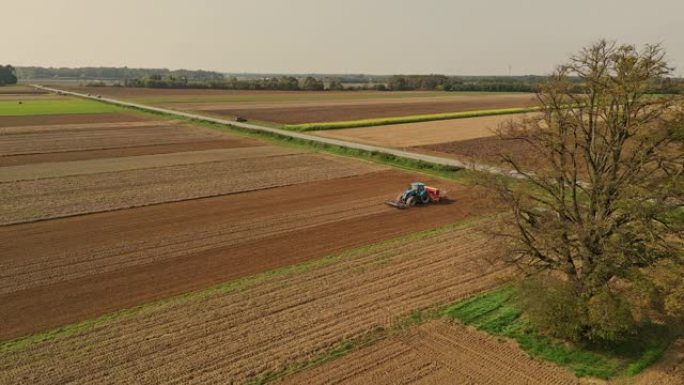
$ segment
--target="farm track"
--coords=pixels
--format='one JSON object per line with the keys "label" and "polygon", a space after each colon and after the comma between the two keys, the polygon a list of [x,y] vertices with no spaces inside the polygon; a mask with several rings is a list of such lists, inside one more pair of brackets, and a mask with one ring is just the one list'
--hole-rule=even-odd
{"label": "farm track", "polygon": [[[107,312],[198,289],[228,280],[312,259],[343,250],[458,221],[488,211],[477,190],[453,187],[459,203],[402,211],[383,206],[381,201],[394,194],[397,184],[409,180],[405,174],[387,171],[381,174],[372,174],[306,185],[287,187],[246,194],[148,207],[3,228],[0,232],[1,239],[14,239],[13,244],[2,243],[2,265],[10,274],[2,280],[9,283],[2,288],[0,316],[5,322],[0,338],[10,338],[93,317]],[[362,192],[345,200],[344,193],[357,188]],[[43,249],[49,246],[58,252]],[[71,279],[60,280],[63,274]]]}
{"label": "farm track", "polygon": [[[52,179],[43,179],[0,184],[0,196],[6,197],[0,204],[0,225],[6,225],[92,213],[138,207],[155,204],[222,195],[308,182],[338,178],[366,173],[380,168],[367,164],[352,162],[335,157],[308,153],[287,155],[288,151],[277,147],[250,147],[243,159],[237,158],[223,161],[193,164],[180,164],[143,170],[145,164],[138,164],[141,169],[97,174],[68,176]],[[285,154],[274,156],[274,149]],[[233,151],[247,150],[238,148]]]}
{"label": "farm track", "polygon": [[392,321],[410,314],[413,310],[452,302],[494,286],[509,273],[480,260],[490,250],[478,231],[454,230],[410,242],[391,243],[347,257],[338,262],[294,274],[271,278],[242,289],[201,299],[157,305],[132,317],[50,342],[37,343],[23,350],[0,354],[0,382],[12,381],[19,384],[96,383],[187,384],[243,383],[260,375],[324,353],[342,340],[360,336],[378,327],[389,327]]}
{"label": "farm track", "polygon": [[278,384],[435,384],[478,385],[576,385],[580,382],[570,371],[542,361],[532,360],[511,341],[502,341],[483,332],[441,320],[429,322],[407,332],[354,352],[343,358],[288,378]]}

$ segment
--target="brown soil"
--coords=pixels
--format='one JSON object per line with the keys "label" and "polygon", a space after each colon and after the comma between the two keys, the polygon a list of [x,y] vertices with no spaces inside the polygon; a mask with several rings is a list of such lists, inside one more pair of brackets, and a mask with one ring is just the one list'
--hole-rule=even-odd
{"label": "brown soil", "polygon": [[[246,95],[263,96],[272,96],[276,95],[289,96],[349,95],[348,91],[331,92],[309,91],[288,91],[266,90],[223,90],[201,89],[164,89],[142,88],[122,88],[110,87],[104,88],[82,87],[69,87],[65,87],[76,92],[107,95],[111,97],[120,98],[153,97],[178,96],[242,96]],[[387,95],[394,96],[397,92],[389,91],[355,91],[353,95],[361,95],[378,96]]]}
{"label": "brown soil", "polygon": [[[0,183],[0,194],[4,199],[0,203],[0,224],[11,224],[97,212],[144,206],[154,204],[221,195],[307,182],[337,178],[370,172],[379,168],[359,162],[352,162],[336,157],[311,154],[295,154],[292,150],[269,146],[227,149],[226,160],[195,164],[180,164],[151,168],[132,159],[134,170],[67,176],[56,178],[20,181],[9,183]],[[85,172],[98,172],[97,166],[88,171],[88,162],[101,163],[95,160],[75,163]],[[107,170],[111,169],[112,159],[106,162]]]}
{"label": "brown soil", "polygon": [[262,146],[253,148],[228,148],[167,154],[159,154],[117,158],[94,159],[82,161],[55,162],[39,164],[5,167],[0,177],[0,184],[4,183],[45,179],[50,179],[81,175],[116,173],[134,170],[142,170],[157,169],[180,165],[192,165],[206,163],[230,161],[267,157],[295,155],[301,152],[273,146]]}
{"label": "brown soil", "polygon": [[536,170],[544,166],[544,161],[537,153],[532,146],[521,140],[513,140],[509,139],[505,140],[495,137],[481,138],[422,146],[416,147],[417,149],[446,154],[454,155],[462,160],[479,162],[492,165],[504,166],[508,165],[501,159],[501,154],[507,154],[514,158],[524,168],[530,170]]}
{"label": "brown soil", "polygon": [[352,353],[342,358],[296,375],[279,382],[283,384],[330,384],[334,383],[355,384],[457,384],[468,385],[472,384],[503,385],[575,385],[580,382],[570,371],[545,362],[531,359],[512,341],[505,341],[476,330],[439,320],[430,322],[399,336],[389,339]]}
{"label": "brown soil", "polygon": [[[408,316],[413,310],[453,302],[498,284],[503,272],[480,261],[488,246],[477,231],[454,230],[427,239],[391,243],[349,255],[337,262],[282,276],[275,276],[240,289],[195,300],[174,302],[153,306],[133,316],[68,337],[33,345],[29,348],[12,353],[0,353],[0,381],[22,384],[163,383],[196,384],[241,383],[290,364],[312,358],[332,348],[341,340],[361,335],[378,327],[389,327],[394,320]],[[272,253],[265,252],[265,241],[254,244],[262,258],[242,259],[243,264],[254,264],[260,259],[285,259],[284,264],[290,263],[294,253],[308,258],[310,244],[319,253],[330,253],[328,241],[338,245],[346,238],[353,242],[378,238],[389,227],[398,230],[399,221],[406,227],[411,220],[420,228],[443,208],[392,211],[381,223],[375,215],[345,225],[357,225],[361,227],[336,226],[337,237],[329,227],[324,235],[320,230],[289,234],[288,245]],[[168,285],[179,284],[195,277],[197,271],[183,264]],[[68,298],[60,297],[54,307],[64,306],[63,315],[73,310],[73,306],[63,303],[71,299],[83,302],[80,295]],[[113,285],[107,299],[126,296]],[[160,274],[153,273],[148,280],[150,289],[156,284]],[[534,369],[544,366],[527,361],[521,364]],[[214,273],[217,277],[228,268],[228,261],[222,261],[227,265]],[[388,351],[382,362],[392,358],[397,352]],[[137,295],[136,285],[131,285],[128,294]],[[463,217],[450,212],[453,220]],[[241,263],[234,267],[241,271]]]}
{"label": "brown soil", "polygon": [[22,85],[12,85],[10,86],[0,86],[0,95],[9,94],[24,94],[22,95],[31,94],[44,94],[48,92],[31,87]]}
{"label": "brown soil", "polygon": [[167,154],[179,152],[200,151],[227,148],[233,148],[255,146],[258,142],[246,139],[229,139],[225,140],[217,139],[217,140],[151,145],[142,145],[130,147],[104,149],[96,150],[87,150],[52,153],[19,155],[9,156],[0,156],[0,167],[7,166],[15,166],[39,163],[88,160],[95,159],[124,157],[159,154]]}
{"label": "brown soil", "polygon": [[92,123],[107,122],[130,122],[146,120],[152,120],[153,116],[134,113],[96,113],[94,114],[69,114],[47,115],[21,116],[0,116],[0,127],[27,126],[65,124]]}
{"label": "brown soil", "polygon": [[[0,228],[0,238],[13,242],[3,242],[2,263],[16,278],[4,280],[10,284],[2,289],[0,316],[4,321],[0,337],[10,338],[97,316],[101,314],[247,275],[319,257],[345,249],[461,220],[486,210],[478,191],[455,186],[447,187],[460,198],[455,203],[409,210],[398,210],[384,206],[381,201],[394,195],[397,188],[416,176],[390,171],[379,174],[235,195],[84,216],[46,222]],[[282,212],[280,208],[293,205],[300,210],[311,210],[321,205],[320,201],[337,204],[335,212],[327,214],[322,222],[316,223],[312,214]],[[362,206],[371,204],[367,196],[358,199],[366,201],[362,204],[347,201],[342,205],[346,192],[359,188],[364,192],[375,191],[371,209]],[[256,227],[259,236],[230,239],[230,231],[239,231],[244,222],[247,229]],[[202,241],[191,247],[175,234],[180,232]],[[90,243],[100,246],[113,243],[118,246],[95,253]],[[63,268],[67,270],[63,278],[73,275],[73,279],[55,280],[54,272]],[[254,210],[262,210],[261,224],[251,225]],[[235,230],[226,229],[217,234],[210,227],[233,225]],[[163,229],[162,239],[151,233]],[[69,260],[79,253],[85,260]],[[282,223],[293,215],[299,220]],[[356,208],[350,213],[345,213],[345,207]],[[124,256],[113,254],[122,249]],[[122,258],[137,262],[121,262]]]}
{"label": "brown soil", "polygon": [[316,135],[326,137],[353,141],[368,144],[402,148],[414,146],[420,146],[455,141],[461,141],[478,138],[494,136],[494,131],[501,123],[518,118],[522,115],[502,115],[494,116],[437,121],[405,124],[320,131],[313,132]]}
{"label": "brown soil", "polygon": [[454,97],[455,100],[446,102],[432,102],[426,101],[410,103],[365,103],[323,106],[267,108],[246,108],[218,109],[206,111],[221,115],[240,116],[257,120],[289,124],[354,120],[359,119],[405,116],[415,115],[501,108],[523,107],[535,105],[536,100],[528,95],[500,95],[498,96],[470,96]]}
{"label": "brown soil", "polygon": [[94,126],[86,128],[70,129],[60,129],[41,131],[32,128],[24,132],[14,129],[0,136],[0,156],[38,154],[87,150],[112,149],[145,145],[179,143],[193,141],[204,141],[212,139],[228,139],[227,135],[209,129],[180,125],[176,123],[161,123],[157,125],[147,125],[139,126],[135,123],[125,127],[101,127]]}

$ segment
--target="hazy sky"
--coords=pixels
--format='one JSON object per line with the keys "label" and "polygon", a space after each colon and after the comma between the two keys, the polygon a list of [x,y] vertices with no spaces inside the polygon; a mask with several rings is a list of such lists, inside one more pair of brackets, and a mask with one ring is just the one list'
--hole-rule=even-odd
{"label": "hazy sky", "polygon": [[662,42],[667,49],[670,63],[678,68],[676,74],[684,75],[684,0],[394,0],[52,0],[3,0],[0,27],[0,64],[59,66],[114,66],[204,69],[228,72],[330,73],[375,73],[509,74],[532,74],[544,74],[582,47],[602,37],[633,43]]}

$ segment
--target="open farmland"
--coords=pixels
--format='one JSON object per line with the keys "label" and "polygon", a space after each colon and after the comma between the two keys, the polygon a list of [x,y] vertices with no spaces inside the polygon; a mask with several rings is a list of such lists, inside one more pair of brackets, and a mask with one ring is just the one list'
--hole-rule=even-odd
{"label": "open farmland", "polygon": [[442,229],[361,248],[315,262],[215,288],[209,291],[148,305],[127,314],[44,342],[37,341],[30,345],[4,346],[0,351],[0,383],[12,379],[21,384],[92,383],[184,383],[188,384],[243,383],[326,353],[345,340],[365,335],[381,328],[390,328],[395,321],[410,314],[415,310],[452,302],[499,284],[509,273],[482,261],[490,250],[477,229],[449,226]]}
{"label": "open farmland", "polygon": [[0,118],[0,171],[0,245],[2,272],[0,292],[1,339],[16,338],[257,273],[422,230],[459,221],[488,211],[481,191],[427,179],[451,191],[461,205],[452,203],[404,212],[381,205],[384,200],[395,196],[408,182],[425,177],[390,170],[385,167],[290,147],[279,147],[225,133],[123,110],[74,114],[66,101],[65,110],[37,116],[8,116]]}
{"label": "open farmland", "polygon": [[495,131],[499,125],[507,121],[517,119],[521,115],[501,115],[497,116],[490,116],[405,124],[399,124],[382,126],[341,129],[313,132],[319,136],[387,147],[404,148],[462,141],[493,136]]}
{"label": "open farmland", "polygon": [[[212,114],[225,117],[240,116],[252,120],[285,124],[344,121],[373,118],[380,118],[467,111],[535,106],[536,100],[532,94],[461,93],[439,92],[385,92],[371,91],[349,92],[281,91],[243,91],[136,89],[102,88],[97,90],[98,93],[116,98],[182,110]],[[88,93],[94,90],[86,88],[76,88],[75,91]]]}
{"label": "open farmland", "polygon": [[438,319],[369,346],[355,351],[342,358],[286,378],[277,384],[369,384],[436,384],[541,385],[593,385],[597,384],[612,385],[678,385],[684,383],[684,343],[676,343],[660,362],[636,377],[604,381],[577,378],[568,370],[543,361],[533,359],[520,349],[514,341],[499,339],[477,329]]}
{"label": "open farmland", "polygon": [[501,341],[485,333],[456,324],[451,324],[443,320],[429,322],[399,335],[354,352],[343,358],[291,377],[278,384],[332,384],[336,383],[355,384],[464,384],[513,385],[575,385],[580,382],[570,371],[542,361],[532,360],[511,341]]}

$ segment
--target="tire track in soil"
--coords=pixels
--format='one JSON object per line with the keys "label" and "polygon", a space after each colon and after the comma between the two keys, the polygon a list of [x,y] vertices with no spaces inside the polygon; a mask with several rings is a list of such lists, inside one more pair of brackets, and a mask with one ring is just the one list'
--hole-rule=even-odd
{"label": "tire track in soil", "polygon": [[483,332],[457,324],[451,324],[444,320],[435,320],[407,331],[405,335],[395,336],[354,352],[342,358],[282,380],[277,384],[398,384],[443,384],[496,385],[576,385],[581,382],[568,370],[545,362],[530,359],[513,341],[502,341]]}

